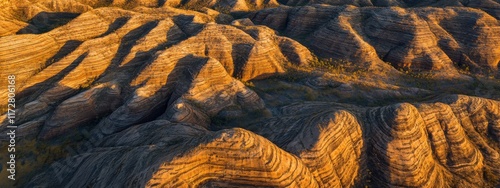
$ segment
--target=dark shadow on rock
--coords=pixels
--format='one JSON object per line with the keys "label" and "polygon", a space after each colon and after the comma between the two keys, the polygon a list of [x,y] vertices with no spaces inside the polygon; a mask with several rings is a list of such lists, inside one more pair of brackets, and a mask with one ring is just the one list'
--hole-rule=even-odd
{"label": "dark shadow on rock", "polygon": [[[73,61],[69,66],[64,69],[54,76],[48,79],[43,82],[36,84],[15,95],[19,99],[16,103],[17,109],[15,114],[20,114],[24,109],[25,104],[34,100],[49,89],[56,87],[55,83],[56,83],[60,80],[67,74],[79,65],[86,57],[89,54],[86,52]],[[56,86],[61,88],[61,90],[68,94],[60,100],[54,102],[54,104],[49,105],[48,108],[35,114],[32,114],[28,117],[17,117],[15,125],[19,126],[29,121],[37,118],[46,114],[50,114],[57,104],[65,100],[78,92],[78,90],[64,86]],[[8,125],[8,118],[2,122],[2,125]]]}
{"label": "dark shadow on rock", "polygon": [[[15,114],[20,114],[24,108],[25,104],[34,100],[38,98],[42,94],[49,89],[53,88],[55,82],[56,83],[63,78],[67,74],[75,68],[85,59],[89,52],[86,52],[73,61],[71,64],[54,76],[40,83],[38,83],[26,89],[21,92],[16,94],[17,101],[16,102],[17,109]],[[18,126],[31,120],[44,115],[44,114],[51,113],[53,109],[56,104],[65,100],[66,99],[61,100],[56,102],[51,106],[47,109],[41,112],[41,114],[32,114],[33,118],[19,117],[19,115],[16,119],[16,124],[13,124]],[[78,91],[71,88],[66,88],[69,92],[67,93],[77,93]],[[1,123],[3,125],[8,125],[8,118]]]}
{"label": "dark shadow on rock", "polygon": [[16,34],[39,34],[48,32],[58,27],[66,24],[72,20],[80,15],[80,13],[57,12],[40,12],[28,21],[29,25],[23,28],[16,32]]}
{"label": "dark shadow on rock", "polygon": [[[68,66],[52,77],[40,83],[38,83],[30,87],[25,89],[21,92],[17,94],[17,95],[19,99],[18,103],[20,106],[26,103],[36,99],[40,95],[48,89],[55,83],[59,81],[64,78],[67,74],[77,67],[86,57],[87,57],[88,53],[88,51],[77,58]],[[53,57],[56,58],[56,56]]]}
{"label": "dark shadow on rock", "polygon": [[[36,84],[26,89],[22,92],[18,94],[19,98],[18,103],[23,104],[35,99],[32,97],[38,97],[44,90],[40,88],[47,85],[51,83],[59,81],[65,75],[75,68],[78,64],[82,62],[87,55],[87,53],[80,56],[73,62],[59,73],[51,78],[41,83]],[[38,71],[41,71],[54,63],[59,61],[63,58],[68,55],[79,47],[82,43],[81,41],[69,40],[62,46],[56,54],[48,59],[43,66],[43,69]]]}
{"label": "dark shadow on rock", "polygon": [[[53,88],[55,83],[56,83],[62,79],[70,72],[76,68],[87,56],[88,52],[81,55],[68,66],[54,76],[40,83],[38,83],[28,88],[17,94],[17,98],[19,98],[18,105],[21,106],[36,99],[49,89]],[[118,51],[111,63],[111,64],[102,75],[105,75],[116,70],[116,69],[130,51],[135,44],[137,40],[143,37],[157,25],[158,21],[153,21],[147,23],[140,27],[131,31],[123,37]],[[60,60],[77,48],[83,42],[77,41],[67,41],[59,51],[45,63],[47,66]],[[55,101],[46,112],[47,114],[61,102],[77,93],[79,91],[74,91],[71,95],[65,96],[64,100]],[[118,27],[122,24],[126,23],[126,17],[114,22],[115,26],[110,26],[111,30]],[[19,124],[24,122],[20,120]]]}
{"label": "dark shadow on rock", "polygon": [[124,26],[130,19],[130,17],[122,17],[115,19],[109,26],[107,31],[99,36],[97,37],[103,37],[108,35],[114,32]]}
{"label": "dark shadow on rock", "polygon": [[[121,39],[121,43],[115,56],[111,61],[110,65],[106,69],[99,77],[100,78],[95,79],[94,83],[89,84],[93,84],[101,78],[109,74],[111,78],[117,70],[124,59],[130,52],[133,47],[136,43],[139,40],[145,36],[153,29],[158,25],[158,21],[151,21],[129,32]],[[119,21],[115,21],[115,26],[110,26],[110,29],[113,30],[113,28],[121,27],[120,25],[126,24],[127,18],[117,19]],[[52,134],[44,137],[45,139],[54,137],[60,135],[64,131],[60,131],[56,134]],[[77,124],[73,126],[78,126]],[[82,123],[85,124],[85,122]],[[139,59],[140,61],[140,56]]]}
{"label": "dark shadow on rock", "polygon": [[244,65],[247,63],[248,59],[247,59],[250,53],[254,46],[253,44],[233,44],[232,48],[232,52],[231,57],[232,55],[233,61],[234,71],[232,76],[239,79],[242,78]]}
{"label": "dark shadow on rock", "polygon": [[139,123],[144,123],[155,119],[163,114],[167,109],[170,106],[178,99],[183,95],[188,92],[194,80],[197,76],[201,70],[206,64],[209,58],[203,57],[192,56],[191,54],[180,59],[176,64],[173,70],[169,75],[167,79],[167,83],[164,88],[160,89],[160,91],[169,91],[167,96],[170,96],[164,101],[159,103],[155,110],[154,110]]}
{"label": "dark shadow on rock", "polygon": [[[156,60],[161,51],[166,49],[172,46],[177,44],[183,40],[186,39],[186,35],[178,36],[172,34],[175,33],[174,29],[170,29],[167,33],[166,37],[167,41],[159,44],[153,48],[147,51],[140,51],[136,53],[133,59],[128,62],[123,66],[115,66],[114,69],[107,69],[102,75],[98,82],[105,82],[116,81],[122,88],[124,94],[123,98],[127,99],[132,92],[141,86],[137,86],[132,88],[129,87],[131,82],[144,70]],[[132,76],[125,77],[115,76],[119,74],[126,74]],[[117,59],[116,57],[113,59]]]}
{"label": "dark shadow on rock", "polygon": [[198,23],[194,23],[194,16],[192,15],[177,15],[173,17],[173,19],[174,23],[186,34],[190,36],[194,36],[200,32],[201,32],[204,26],[204,24]]}
{"label": "dark shadow on rock", "polygon": [[[113,58],[112,57],[111,63],[101,75],[96,79],[94,80],[98,81],[105,76],[109,74],[114,74],[112,73],[116,72],[120,65],[123,61],[125,57],[129,54],[136,43],[138,41],[145,36],[158,25],[158,21],[151,21],[139,27],[130,31],[121,39],[120,44],[120,45],[117,52]],[[127,19],[125,18],[118,22],[119,23],[126,22]],[[117,26],[119,25],[121,24],[117,24]]]}
{"label": "dark shadow on rock", "polygon": [[384,107],[386,108],[390,108],[390,110],[385,112],[383,108],[373,109],[373,111],[367,110],[365,115],[366,117],[365,123],[371,126],[365,126],[368,131],[363,131],[363,136],[366,141],[367,164],[368,174],[366,174],[368,180],[366,183],[369,187],[376,186],[384,187],[388,186],[390,179],[390,170],[389,165],[386,160],[388,145],[393,139],[392,135],[387,135],[388,139],[382,138],[377,139],[379,140],[374,140],[373,136],[380,136],[378,134],[390,134],[390,130],[380,130],[383,129],[391,129],[390,125],[383,125],[377,124],[373,125],[374,122],[381,122],[390,121],[392,117],[386,117],[384,118],[383,114],[392,113],[395,108],[394,106]]}
{"label": "dark shadow on rock", "polygon": [[[167,82],[153,94],[147,97],[135,96],[129,96],[124,105],[120,107],[113,113],[109,116],[101,121],[97,127],[92,130],[92,134],[101,134],[108,135],[119,132],[133,125],[148,122],[154,120],[165,112],[168,106],[185,93],[186,93],[195,78],[206,63],[208,59],[204,57],[196,57],[192,55],[188,55],[185,57],[180,59],[173,67],[172,72],[168,73]],[[139,110],[137,106],[131,105],[133,101],[144,101],[142,109]]]}
{"label": "dark shadow on rock", "polygon": [[158,0],[158,2],[157,7],[161,7],[165,5],[164,4],[166,3],[166,0]]}
{"label": "dark shadow on rock", "polygon": [[[157,25],[158,21],[152,21],[141,26],[125,35],[120,45],[118,52],[112,60],[111,64],[101,76],[105,78],[100,82],[114,82],[120,85],[120,90],[124,93],[121,97],[124,99],[128,98],[128,95],[132,94],[135,89],[129,87],[130,82],[149,65],[157,59],[158,52],[178,43],[185,39],[184,35],[179,33],[178,27],[168,31],[166,36],[167,42],[159,44],[155,47],[145,52],[138,52],[134,58],[124,66],[120,66],[124,58],[128,55],[135,44],[139,40],[149,33]],[[49,90],[57,86],[55,84],[76,68],[87,56],[88,51],[78,57],[69,65],[52,77],[40,83],[34,85],[17,94],[19,97],[18,105],[23,106],[27,103],[35,100]],[[83,43],[79,41],[67,41],[55,55],[47,60],[45,64],[48,66],[61,60],[80,46]],[[51,113],[53,109],[57,107],[59,103],[83,90],[76,89],[74,92],[66,93],[64,98],[54,101],[43,114]],[[25,123],[22,121],[29,121],[33,115],[32,113],[28,118],[23,118],[17,123]],[[36,117],[43,115],[36,113]],[[117,73],[126,74],[121,76]],[[119,22],[123,23],[125,18]],[[147,119],[155,119],[153,118],[146,118]]]}
{"label": "dark shadow on rock", "polygon": [[45,64],[45,67],[49,66],[56,62],[61,60],[63,58],[68,55],[79,47],[83,42],[81,41],[74,40],[70,40],[66,42],[65,43],[56,54],[47,60]]}
{"label": "dark shadow on rock", "polygon": [[119,66],[123,61],[124,58],[129,54],[131,50],[138,40],[139,40],[145,36],[153,29],[158,25],[158,21],[151,21],[127,33],[121,40],[120,45],[117,52],[115,56],[111,61],[111,63],[104,73],[106,73],[110,70],[112,70]]}

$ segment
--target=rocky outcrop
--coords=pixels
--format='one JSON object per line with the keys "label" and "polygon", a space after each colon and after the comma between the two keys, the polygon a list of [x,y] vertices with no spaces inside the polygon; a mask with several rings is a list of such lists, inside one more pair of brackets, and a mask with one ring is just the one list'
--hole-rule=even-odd
{"label": "rocky outcrop", "polygon": [[317,4],[341,5],[353,5],[359,7],[368,7],[372,6],[381,7],[389,7],[391,6],[407,8],[422,7],[468,7],[482,10],[493,16],[493,17],[500,18],[499,10],[500,4],[498,1],[485,0],[469,1],[458,0],[438,1],[429,0],[417,1],[393,0],[357,0],[353,1],[341,0],[281,0],[280,3],[290,6],[299,6]]}
{"label": "rocky outcrop", "polygon": [[398,69],[413,71],[445,71],[449,74],[453,74],[457,68],[466,68],[475,72],[489,72],[497,73],[500,59],[500,50],[493,46],[498,46],[500,29],[497,19],[485,12],[476,9],[451,7],[441,8],[422,8],[406,9],[397,7],[385,8],[342,6],[313,5],[295,8],[283,6],[278,8],[262,10],[252,16],[252,21],[257,24],[262,24],[281,31],[290,37],[301,41],[314,52],[322,57],[350,60],[356,62],[370,62],[377,65],[387,61]]}
{"label": "rocky outcrop", "polygon": [[309,112],[301,107],[309,108],[304,106],[291,106],[283,109],[282,117],[270,119],[250,126],[251,130],[267,138],[284,150],[298,156],[310,170],[320,187],[352,187],[359,184],[365,167],[363,150],[364,142],[362,136],[361,126],[356,117],[347,111],[342,110],[328,109],[320,111]]}
{"label": "rocky outcrop", "polygon": [[[59,186],[62,182],[45,180],[52,175],[54,175],[64,181],[66,185],[80,187],[90,186],[105,187],[109,186],[142,187],[195,187],[210,184],[216,184],[220,186],[271,186],[275,187],[300,186],[319,187],[308,169],[298,158],[282,150],[264,138],[253,133],[242,129],[234,129],[210,132],[193,125],[171,123],[164,120],[158,120],[146,124],[134,126],[121,133],[113,135],[102,142],[99,148],[59,163],[77,165],[78,167],[52,165],[47,172],[38,176],[28,185],[47,186]],[[98,180],[109,177],[114,176],[106,181]],[[121,173],[120,170],[127,170],[127,173]],[[96,173],[87,173],[92,170]]]}
{"label": "rocky outcrop", "polygon": [[[7,71],[2,71],[3,78],[10,72],[16,72],[17,89],[21,108],[17,121],[23,123],[48,113],[52,114],[47,120],[40,134],[40,138],[49,138],[60,134],[67,130],[96,120],[103,119],[98,127],[103,131],[111,133],[148,119],[162,118],[177,122],[198,122],[207,126],[210,122],[209,117],[214,116],[223,109],[235,107],[246,113],[263,109],[264,105],[257,95],[235,78],[243,80],[260,79],[284,72],[283,64],[288,61],[298,65],[306,64],[311,54],[306,48],[291,39],[274,35],[274,31],[262,26],[232,26],[213,23],[213,18],[204,14],[194,12],[190,15],[178,14],[182,10],[167,8],[152,14],[147,8],[134,12],[107,8],[87,12],[63,26],[41,35],[15,35],[1,38],[0,53],[0,65]],[[30,53],[21,50],[27,46],[34,48]],[[31,62],[37,62],[26,68],[25,64]],[[79,116],[70,120],[65,117]],[[7,96],[2,93],[2,99]]]}
{"label": "rocky outcrop", "polygon": [[227,20],[228,13],[232,12],[241,13],[279,6],[279,3],[275,0],[243,0],[233,1],[217,0],[213,1],[201,0],[191,0],[187,1],[175,0],[37,0],[33,1],[27,0],[3,0],[0,5],[3,9],[0,13],[0,36],[5,36],[14,34],[33,33],[44,33],[65,24],[76,17],[80,14],[97,8],[106,7],[118,7],[129,10],[136,9],[143,7],[157,8],[166,7],[175,7],[183,9],[194,10],[206,13],[210,15],[217,15],[221,14],[221,20]]}
{"label": "rocky outcrop", "polygon": [[370,112],[367,121],[371,122],[375,125],[372,130],[372,140],[370,147],[372,156],[371,163],[374,164],[373,173],[379,176],[373,179],[375,184],[387,184],[397,186],[404,186],[429,187],[433,186],[442,187],[450,186],[451,181],[449,172],[444,171],[442,167],[434,162],[432,154],[431,147],[428,143],[425,130],[425,123],[415,107],[407,103],[403,103],[378,109]]}
{"label": "rocky outcrop", "polygon": [[[195,124],[183,124],[160,120],[132,126],[121,132],[94,141],[95,147],[88,151],[55,164],[33,179],[29,185],[103,186],[115,185],[130,186],[223,186],[262,186],[285,187],[290,186],[307,187],[353,187],[363,185],[437,187],[484,187],[495,181],[500,165],[498,142],[498,122],[500,103],[496,101],[472,97],[454,95],[427,102],[414,104],[404,103],[374,108],[363,108],[320,102],[294,104],[281,108],[278,117],[269,118],[242,126],[247,129],[235,128],[211,132]],[[60,177],[60,181],[46,181],[48,177]],[[127,168],[129,173],[120,173]]]}
{"label": "rocky outcrop", "polygon": [[[485,134],[480,127],[486,125],[491,130],[495,130],[498,117],[488,118],[496,115],[500,104],[495,101],[463,96],[450,96],[433,103],[417,104],[417,107],[407,103],[399,104],[381,108],[369,110],[365,122],[370,125],[371,129],[369,134],[371,139],[368,152],[373,154],[369,162],[373,165],[372,174],[376,174],[373,179],[375,184],[388,184],[396,186],[441,187],[482,187],[489,186],[487,178],[499,170],[499,154],[495,139],[498,135]],[[466,109],[462,107],[473,104],[478,108],[472,109]],[[475,118],[476,114],[482,114]],[[490,123],[481,123],[485,121]]]}

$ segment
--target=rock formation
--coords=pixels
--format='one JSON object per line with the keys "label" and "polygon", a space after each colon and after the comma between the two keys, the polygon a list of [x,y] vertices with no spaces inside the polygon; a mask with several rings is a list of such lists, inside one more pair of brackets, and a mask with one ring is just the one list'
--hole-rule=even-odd
{"label": "rock formation", "polygon": [[129,127],[124,131],[105,137],[91,150],[53,165],[27,185],[57,186],[62,182],[46,181],[48,177],[60,177],[64,185],[81,187],[90,186],[104,187],[113,185],[126,186],[160,186],[175,187],[200,186],[208,184],[224,187],[241,185],[284,187],[352,187],[362,185],[381,185],[411,187],[486,187],[493,177],[486,175],[498,173],[500,165],[498,149],[499,128],[498,123],[500,103],[496,101],[459,95],[455,95],[424,103],[402,103],[376,108],[343,107],[333,103],[321,102],[289,105],[280,109],[280,116],[262,120],[244,126],[247,130],[239,128],[209,131],[195,124],[182,124],[161,120]]}
{"label": "rock formation", "polygon": [[[500,26],[498,20],[498,2],[483,0],[477,2],[453,1],[408,1],[264,0],[218,1],[190,0],[115,0],[111,1],[89,0],[8,0],[1,1],[0,22],[0,78],[16,75],[16,131],[19,178],[15,181],[0,181],[0,187],[179,187],[496,187],[500,179],[500,77]],[[0,79],[0,140],[8,141],[7,90],[7,79]],[[54,151],[52,147],[59,148],[49,157],[43,157],[44,152]],[[2,149],[0,161],[9,155]]]}
{"label": "rock formation", "polygon": [[[23,123],[55,110],[46,122],[40,136],[44,138],[52,137],[72,127],[83,125],[93,120],[108,116],[99,127],[105,129],[116,129],[105,127],[128,126],[151,118],[153,112],[163,114],[159,110],[165,111],[163,118],[185,119],[186,122],[202,120],[208,124],[208,118],[215,115],[224,108],[235,106],[249,112],[262,109],[264,105],[256,94],[244,86],[236,77],[244,81],[257,78],[264,78],[284,71],[282,62],[289,61],[294,64],[306,64],[311,55],[307,49],[298,43],[288,38],[276,36],[272,30],[261,26],[233,26],[216,24],[211,17],[193,12],[193,15],[182,15],[173,10],[167,9],[155,14],[139,13],[110,8],[91,11],[83,14],[66,25],[41,35],[36,35],[20,40],[16,39],[25,35],[14,35],[1,38],[1,62],[6,71],[1,73],[4,78],[9,72],[16,72],[21,111],[16,121]],[[26,53],[22,49],[35,44],[40,47],[36,53]],[[203,112],[193,117],[189,114],[190,108],[202,108]],[[102,101],[112,97],[114,101]],[[106,17],[100,18],[100,16],[106,12]],[[102,26],[110,23],[108,29]],[[71,35],[75,31],[81,35]],[[6,95],[2,95],[2,99],[6,100]],[[79,110],[86,109],[84,114]],[[24,65],[31,62],[31,66]]]}
{"label": "rock formation", "polygon": [[461,0],[435,1],[431,0],[414,1],[400,0],[356,0],[352,1],[342,0],[281,0],[280,3],[285,5],[292,6],[311,5],[316,4],[343,5],[353,5],[359,7],[369,7],[373,6],[380,7],[391,7],[391,6],[407,8],[420,7],[468,7],[482,10],[486,12],[496,18],[500,18],[499,10],[500,6],[499,1],[489,0],[467,1]]}
{"label": "rock formation", "polygon": [[498,68],[500,60],[500,48],[495,47],[499,44],[500,26],[497,19],[485,12],[470,8],[449,7],[443,8],[433,8],[427,7],[408,9],[396,7],[368,7],[313,5],[312,6],[290,7],[283,6],[278,8],[259,11],[252,16],[252,21],[258,24],[263,24],[280,31],[292,38],[298,39],[313,51],[320,56],[338,59],[346,59],[356,62],[370,62],[377,64],[388,62],[398,69],[417,71],[445,71],[451,74],[456,68],[467,67],[475,72],[488,71],[498,74]]}

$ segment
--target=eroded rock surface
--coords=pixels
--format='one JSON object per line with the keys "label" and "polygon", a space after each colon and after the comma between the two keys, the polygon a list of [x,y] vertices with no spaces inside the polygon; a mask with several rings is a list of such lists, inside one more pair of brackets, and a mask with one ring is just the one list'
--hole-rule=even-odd
{"label": "eroded rock surface", "polygon": [[[173,123],[165,120],[158,120],[130,127],[122,132],[105,137],[91,150],[51,166],[27,185],[55,186],[60,184],[46,179],[51,176],[62,177],[64,185],[73,186],[167,186],[184,187],[211,184],[224,187],[242,185],[284,187],[352,187],[362,185],[370,185],[434,187],[482,187],[489,186],[500,166],[498,143],[499,126],[498,122],[500,103],[496,101],[466,96],[455,95],[428,102],[415,104],[403,103],[374,108],[347,107],[333,103],[319,102],[289,105],[280,109],[280,116],[259,121],[240,128],[225,129],[220,131],[209,131],[196,124]],[[120,173],[124,170],[131,173]]]}
{"label": "eroded rock surface", "polygon": [[398,69],[417,71],[445,71],[449,74],[453,74],[458,67],[465,67],[476,72],[486,72],[490,71],[497,74],[500,60],[500,48],[497,47],[500,42],[500,26],[496,18],[483,11],[471,8],[448,7],[442,8],[432,8],[428,7],[407,9],[398,7],[367,7],[312,5],[313,6],[289,7],[284,6],[273,9],[268,9],[258,12],[252,16],[252,21],[257,24],[264,24],[304,43],[309,48],[320,56],[338,59],[346,59],[357,62],[369,62],[376,64],[387,62]]}
{"label": "eroded rock surface", "polygon": [[[367,187],[498,187],[500,170],[500,83],[498,79],[500,56],[500,32],[497,1],[466,2],[462,1],[433,2],[387,1],[285,0],[281,1],[242,1],[116,0],[110,1],[88,0],[61,1],[57,0],[9,0],[0,2],[0,40],[0,77],[16,74],[16,117],[20,178],[14,185],[24,187]],[[6,140],[8,118],[3,107],[0,119],[0,140]],[[0,79],[0,105],[7,106],[7,79]],[[39,157],[50,145],[63,148],[51,158]]]}
{"label": "eroded rock surface", "polygon": [[[306,64],[312,55],[306,48],[289,38],[278,36],[271,29],[261,26],[236,26],[215,24],[212,18],[204,14],[194,12],[190,15],[179,14],[177,9],[165,9],[152,15],[147,8],[142,13],[106,8],[85,13],[66,25],[42,35],[29,35],[26,42],[16,39],[24,35],[8,36],[1,38],[1,62],[6,71],[2,71],[2,76],[21,69],[16,75],[21,112],[17,118],[17,122],[25,122],[51,112],[40,135],[41,138],[49,138],[61,134],[66,130],[105,117],[98,127],[109,134],[143,121],[158,118],[181,122],[198,122],[207,126],[210,122],[209,118],[225,108],[235,107],[244,112],[260,111],[265,107],[257,95],[236,78],[245,81],[253,79],[260,79],[284,72],[283,63],[288,61],[294,64]],[[38,53],[26,53],[20,50],[35,43],[40,48]],[[80,30],[86,31],[78,35],[70,34]],[[100,26],[110,24],[108,29]],[[107,13],[105,18],[98,16]],[[7,95],[2,95],[2,99],[6,99]],[[113,24],[121,24],[115,28]]]}

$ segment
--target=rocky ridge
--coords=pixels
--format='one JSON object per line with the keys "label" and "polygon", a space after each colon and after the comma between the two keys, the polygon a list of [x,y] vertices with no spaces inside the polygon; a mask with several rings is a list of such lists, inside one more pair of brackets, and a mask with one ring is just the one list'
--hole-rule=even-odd
{"label": "rocky ridge", "polygon": [[[54,110],[51,116],[46,122],[40,136],[44,138],[52,137],[70,128],[84,124],[97,118],[109,115],[100,127],[128,126],[143,121],[155,111],[162,109],[166,112],[161,118],[181,119],[195,114],[189,113],[194,108],[201,108],[204,112],[196,115],[199,121],[206,122],[208,117],[213,116],[223,109],[232,106],[240,108],[244,111],[255,111],[265,107],[256,94],[235,78],[245,81],[250,79],[263,78],[284,71],[282,62],[289,61],[295,64],[306,64],[311,52],[289,38],[276,36],[272,30],[261,26],[233,26],[216,24],[210,16],[199,14],[174,16],[179,12],[165,10],[155,13],[144,11],[148,14],[112,9],[99,9],[84,14],[66,25],[42,35],[33,35],[24,42],[17,39],[20,35],[1,38],[2,64],[8,71],[2,72],[2,76],[19,69],[16,75],[21,108],[21,113],[17,118],[17,122],[26,122]],[[39,53],[26,53],[20,50],[34,44],[40,46]],[[107,16],[103,19],[95,19],[105,12]],[[88,109],[87,114],[82,114],[79,109]],[[110,24],[109,29],[101,26],[105,24]],[[91,26],[81,31],[85,25]],[[71,35],[77,31],[80,35]],[[39,62],[38,66],[30,62]],[[43,48],[49,46],[53,49]]]}
{"label": "rocky ridge", "polygon": [[[498,122],[500,102],[472,97],[456,95],[443,98],[433,102],[412,104],[402,103],[377,108],[341,107],[331,103],[319,102],[289,105],[280,109],[280,116],[262,120],[242,127],[212,132],[193,124],[181,124],[160,120],[133,126],[119,133],[106,137],[93,149],[66,160],[64,164],[72,164],[76,161],[78,167],[53,165],[42,174],[36,177],[29,185],[55,186],[60,184],[45,179],[54,176],[64,178],[64,185],[81,187],[86,186],[196,186],[216,185],[222,187],[232,186],[315,187],[353,187],[361,185],[378,185],[412,187],[485,187],[497,173],[500,165],[498,149],[499,126]],[[108,181],[95,181],[101,177],[105,173]],[[127,175],[119,173],[126,168],[132,170]],[[137,167],[138,162],[146,166]],[[146,159],[147,163],[136,161]]]}
{"label": "rocky ridge", "polygon": [[338,59],[345,59],[356,62],[369,62],[375,64],[389,63],[397,69],[413,71],[438,71],[450,74],[456,73],[456,69],[467,69],[476,73],[483,72],[489,72],[498,76],[498,68],[500,60],[500,48],[498,48],[500,28],[498,20],[485,12],[470,8],[449,7],[443,8],[434,8],[428,7],[407,9],[396,7],[387,8],[383,7],[365,7],[343,6],[313,5],[311,6],[291,7],[283,6],[278,8],[259,11],[252,16],[252,20],[257,24],[263,24],[282,32],[287,36],[303,41],[306,46],[320,56]]}
{"label": "rocky ridge", "polygon": [[[310,1],[303,7],[304,2],[244,1],[226,5],[224,1],[212,1],[201,7],[188,7],[202,3],[197,1],[82,1],[0,1],[9,8],[0,11],[0,25],[5,25],[0,32],[0,78],[16,73],[17,122],[20,147],[32,139],[38,148],[50,143],[62,148],[72,143],[76,150],[68,149],[54,159],[42,158],[40,149],[22,153],[22,167],[33,165],[30,172],[19,172],[25,181],[15,182],[18,187],[113,187],[385,187],[495,187],[500,179],[500,84],[495,76],[500,58],[498,21],[492,13],[495,2],[486,2],[483,9],[445,5],[391,1],[386,3],[401,7],[385,7],[381,1],[354,2],[357,7],[338,1]],[[6,101],[6,80],[1,80],[0,101]],[[0,117],[0,132],[5,135],[7,118],[5,114]],[[259,5],[250,9],[238,8],[242,3]],[[12,17],[21,11],[28,21]],[[273,8],[278,3],[292,5]],[[231,15],[222,13],[224,6]]]}

